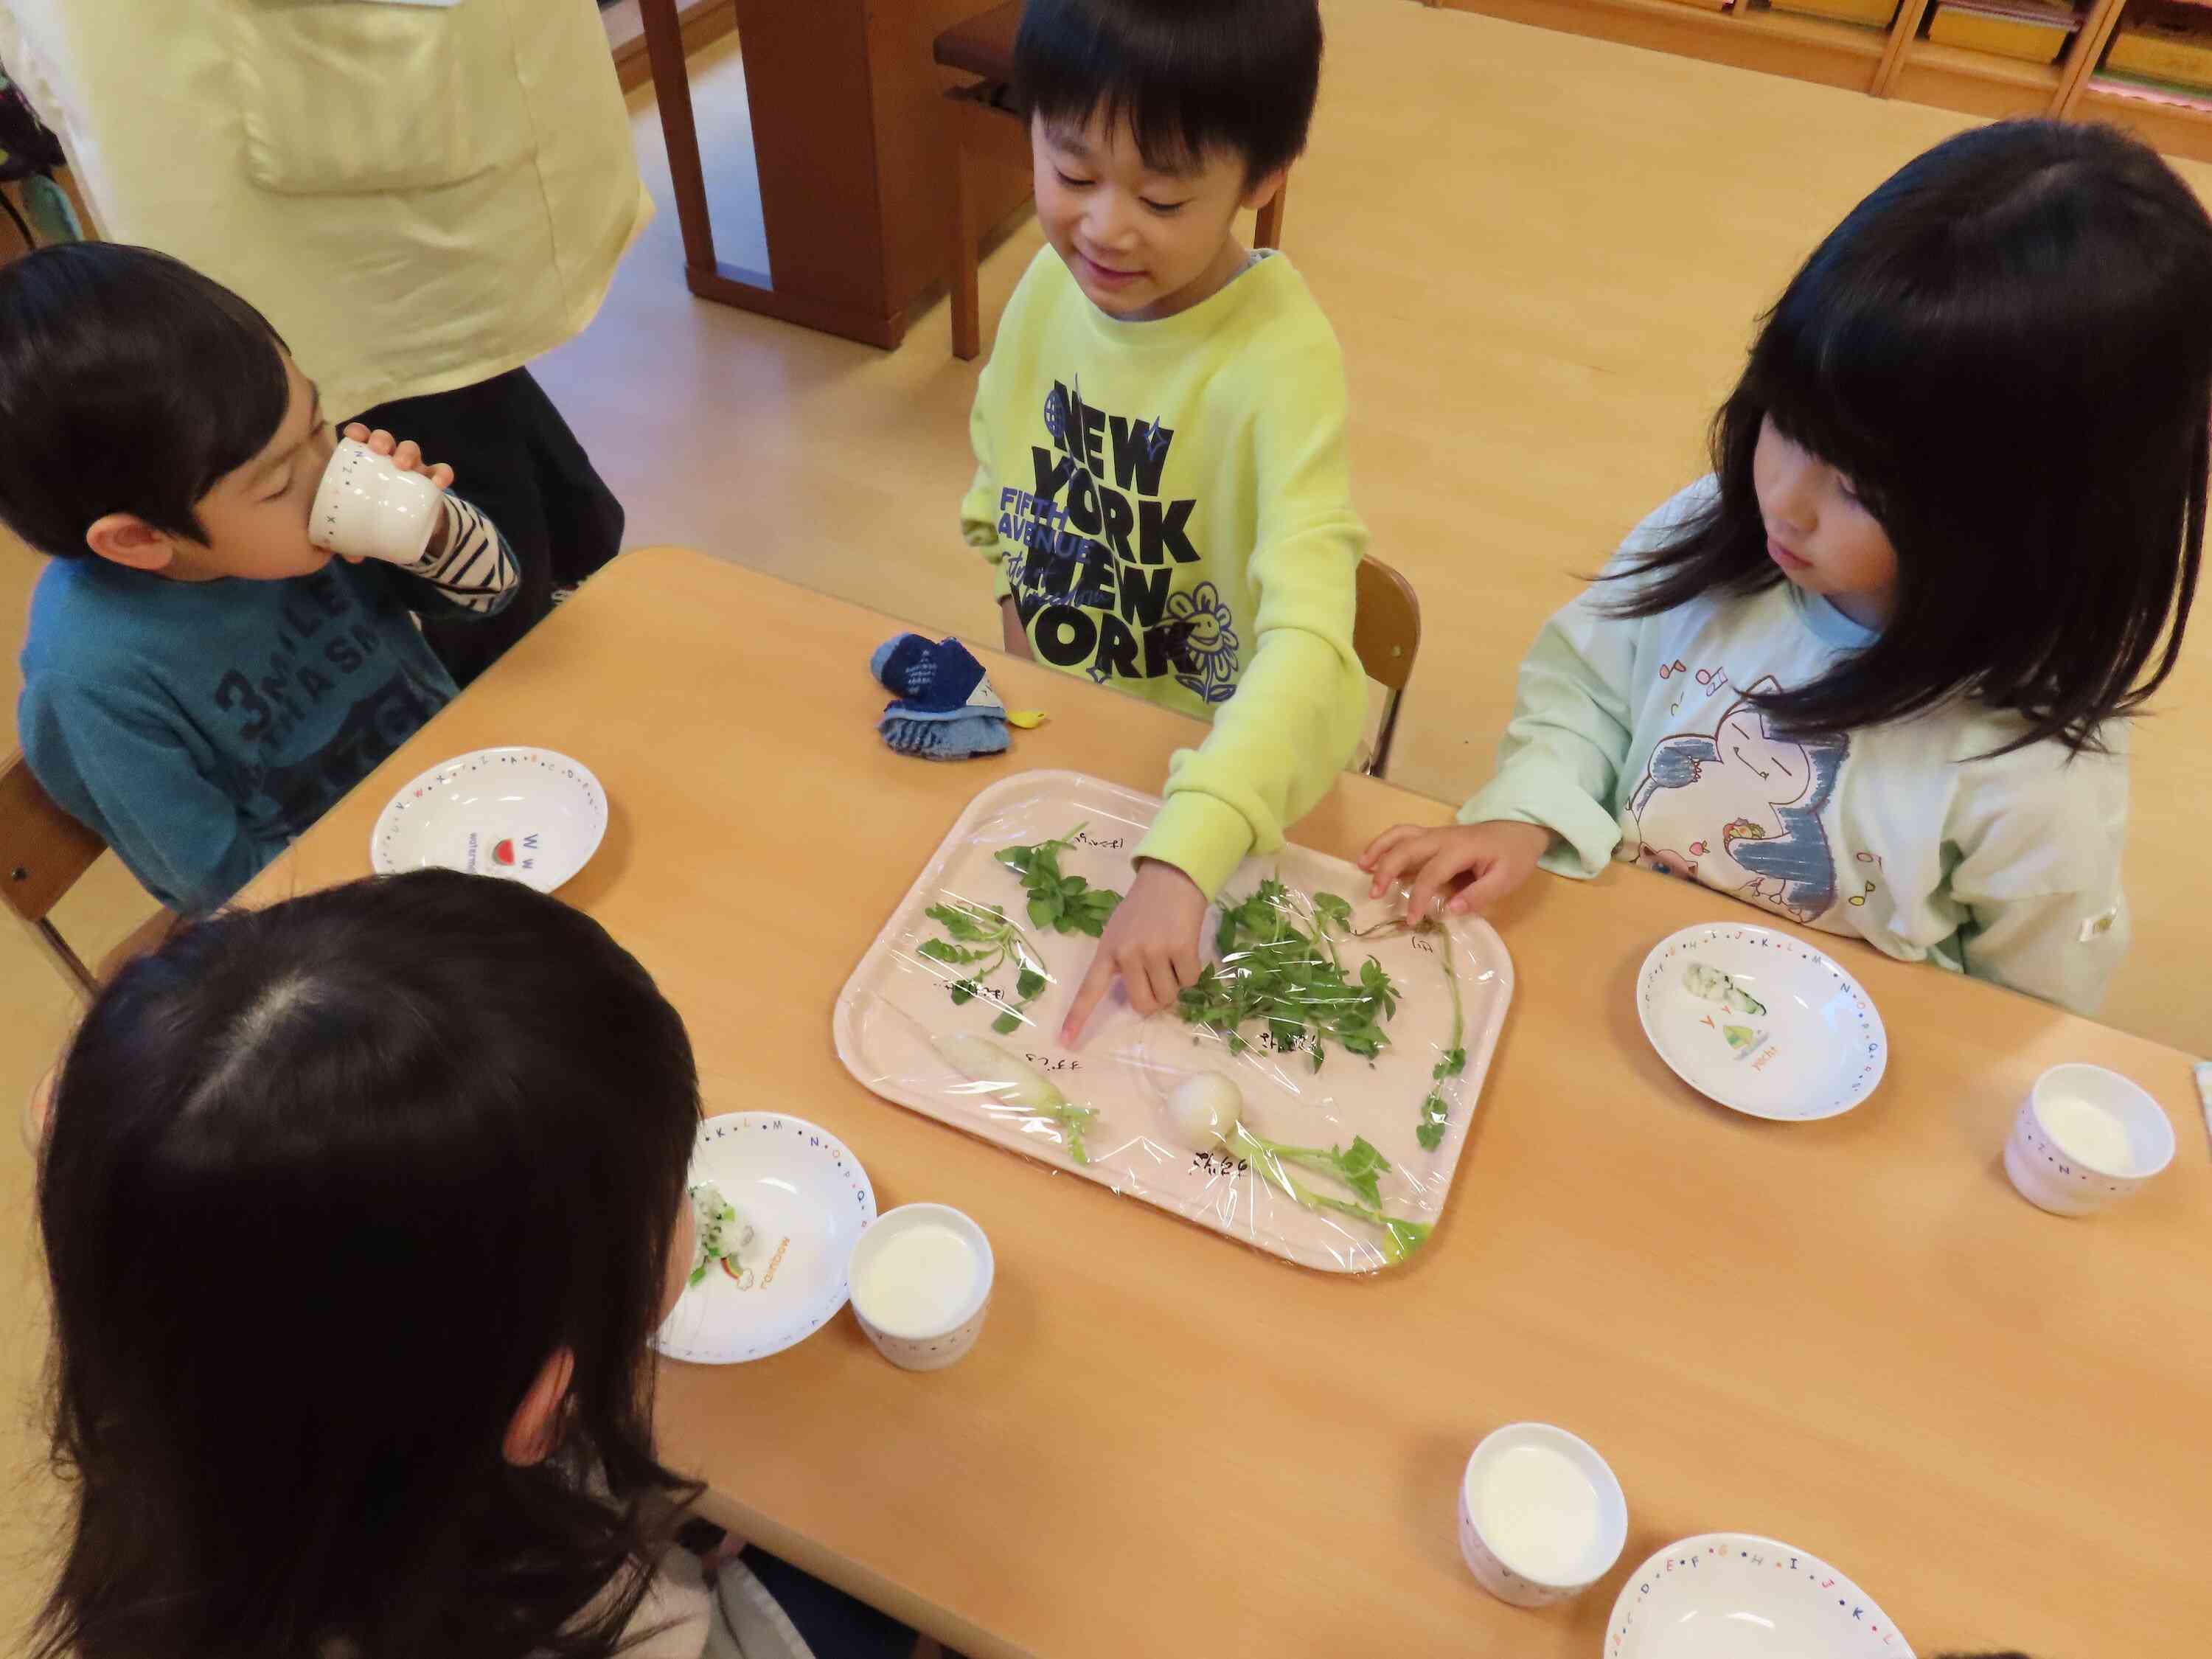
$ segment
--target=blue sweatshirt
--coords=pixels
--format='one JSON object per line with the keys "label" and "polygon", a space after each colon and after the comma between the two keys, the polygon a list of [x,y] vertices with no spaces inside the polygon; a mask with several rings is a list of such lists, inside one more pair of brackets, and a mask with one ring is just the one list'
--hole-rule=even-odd
{"label": "blue sweatshirt", "polygon": [[61,806],[101,836],[156,898],[186,915],[215,909],[455,696],[454,683],[424,641],[410,615],[484,615],[504,606],[515,584],[512,556],[481,514],[449,495],[464,520],[452,550],[412,573],[384,563],[334,561],[317,574],[277,580],[178,581],[88,556],[50,562],[35,588],[21,663],[25,684],[18,707],[19,739],[35,776]]}

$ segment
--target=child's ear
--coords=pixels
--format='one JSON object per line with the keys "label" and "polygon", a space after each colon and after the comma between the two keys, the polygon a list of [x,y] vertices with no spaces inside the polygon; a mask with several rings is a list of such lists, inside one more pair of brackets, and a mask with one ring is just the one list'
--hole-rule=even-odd
{"label": "child's ear", "polygon": [[558,1448],[563,1410],[574,1377],[575,1361],[573,1351],[563,1346],[548,1358],[512,1417],[502,1445],[503,1458],[511,1465],[527,1468],[542,1463]]}
{"label": "child's ear", "polygon": [[176,554],[173,538],[134,514],[118,513],[104,515],[88,527],[85,538],[88,547],[96,555],[115,563],[136,569],[152,571],[167,567]]}
{"label": "child's ear", "polygon": [[1248,210],[1258,210],[1271,202],[1283,187],[1286,179],[1287,169],[1279,168],[1263,176],[1248,185],[1242,198],[1242,206]]}

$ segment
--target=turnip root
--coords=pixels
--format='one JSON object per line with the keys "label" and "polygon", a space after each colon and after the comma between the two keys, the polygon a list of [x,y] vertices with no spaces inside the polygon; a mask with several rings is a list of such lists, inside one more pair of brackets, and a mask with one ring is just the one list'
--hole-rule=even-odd
{"label": "turnip root", "polygon": [[1243,1107],[1242,1093],[1234,1079],[1218,1072],[1192,1073],[1173,1089],[1167,1099],[1167,1111],[1178,1139],[1194,1152],[1203,1152],[1231,1144],[1238,1133]]}

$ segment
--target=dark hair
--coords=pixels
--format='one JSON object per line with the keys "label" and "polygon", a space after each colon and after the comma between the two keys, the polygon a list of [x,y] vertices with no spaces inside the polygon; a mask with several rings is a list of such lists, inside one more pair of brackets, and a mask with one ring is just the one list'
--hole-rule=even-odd
{"label": "dark hair", "polygon": [[1715,419],[1711,441],[1719,498],[1660,549],[1615,574],[1638,585],[1615,614],[1652,616],[1711,592],[1748,595],[1784,580],[1768,557],[1752,465],[1763,420],[1846,476],[1897,550],[1895,611],[1877,640],[1809,685],[1753,699],[1793,731],[1845,729],[1907,718],[1963,694],[2021,717],[2023,734],[1999,752],[2055,738],[2076,751],[2099,748],[2099,726],[2139,708],[2174,668],[2197,581],[2212,450],[2212,222],[2190,190],[2152,150],[2109,128],[2023,120],[1968,131],[1919,156],[1873,192],[1815,249],[1763,323],[1741,380]]}
{"label": "dark hair", "polygon": [[90,241],[46,247],[0,269],[0,517],[28,544],[56,558],[85,556],[88,528],[108,513],[131,513],[169,534],[205,540],[195,507],[223,476],[250,460],[276,436],[289,405],[282,341],[264,318],[244,300],[179,261],[149,249]]}
{"label": "dark hair", "polygon": [[1127,119],[1146,165],[1164,173],[1182,170],[1213,151],[1242,157],[1249,183],[1287,166],[1304,150],[1319,83],[1324,37],[1317,0],[1027,0],[1015,53],[1015,94],[1023,108],[1050,125],[1085,125],[1095,112],[1109,123]]}
{"label": "dark hair", "polygon": [[[342,1641],[362,1659],[607,1656],[649,1584],[647,1562],[696,1489],[664,1468],[653,1451],[649,1353],[698,1117],[696,1073],[683,1024],[643,969],[592,920],[518,884],[434,870],[375,879],[198,922],[124,970],[93,1006],[63,1063],[37,1194],[54,1305],[54,1457],[76,1499],[64,1571],[40,1620],[43,1659],[220,1654],[227,1659],[300,1659]],[[508,1423],[545,1361],[563,1346],[575,1358],[561,1449],[543,1466],[513,1467],[501,1454]]]}

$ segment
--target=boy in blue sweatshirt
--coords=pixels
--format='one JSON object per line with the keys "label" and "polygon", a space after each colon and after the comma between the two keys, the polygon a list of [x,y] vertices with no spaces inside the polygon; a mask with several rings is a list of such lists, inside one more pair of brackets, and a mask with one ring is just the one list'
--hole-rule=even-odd
{"label": "boy in blue sweatshirt", "polygon": [[[102,837],[161,902],[187,915],[217,908],[456,694],[453,682],[423,641],[412,616],[489,616],[511,597],[516,568],[497,532],[478,511],[449,493],[427,551],[412,567],[338,558],[309,541],[309,508],[336,442],[316,392],[264,318],[238,296],[166,255],[117,245],[82,244],[46,249],[0,270],[0,520],[52,561],[34,589],[22,662],[18,736],[32,769],[54,800]],[[348,433],[447,487],[453,475],[387,434]]]}

